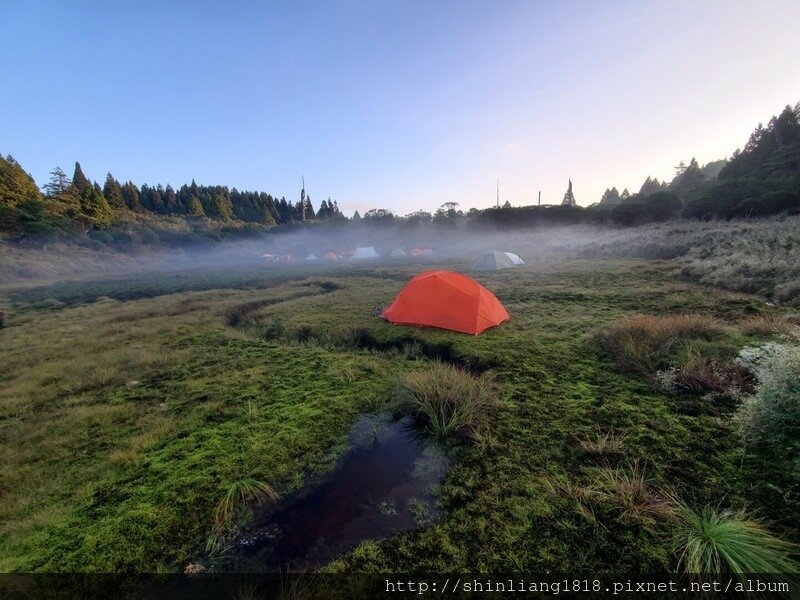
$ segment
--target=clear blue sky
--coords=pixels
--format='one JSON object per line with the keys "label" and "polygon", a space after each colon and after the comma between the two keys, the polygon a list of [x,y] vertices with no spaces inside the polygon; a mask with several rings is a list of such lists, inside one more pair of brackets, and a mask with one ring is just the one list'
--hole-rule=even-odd
{"label": "clear blue sky", "polygon": [[724,156],[742,144],[757,123],[800,99],[800,37],[791,25],[800,22],[800,1],[532,2],[397,1],[325,2],[112,2],[4,0],[0,4],[0,152],[13,154],[41,185],[56,164],[69,172],[78,159],[89,177],[101,181],[109,170],[120,180],[178,185],[189,181],[265,191],[296,200],[302,174],[315,205],[331,195],[346,212],[384,206],[401,214],[455,200],[465,208],[493,204],[496,178],[500,178],[501,200],[530,205],[541,188],[545,202],[559,202],[571,176],[580,205],[597,201],[606,186],[638,188],[646,175],[670,178],[677,161],[695,156],[703,163]]}

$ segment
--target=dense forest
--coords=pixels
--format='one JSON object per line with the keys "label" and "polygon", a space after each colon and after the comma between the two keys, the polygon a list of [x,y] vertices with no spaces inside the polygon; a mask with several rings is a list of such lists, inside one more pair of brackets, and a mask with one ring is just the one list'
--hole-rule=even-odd
{"label": "dense forest", "polygon": [[583,223],[611,223],[624,226],[676,219],[713,219],[752,218],[781,213],[800,214],[800,102],[757,127],[743,148],[735,151],[730,158],[700,166],[696,159],[681,162],[669,183],[648,176],[637,193],[608,188],[599,201],[586,207],[578,206],[570,185],[560,205],[512,207],[508,202],[500,208],[460,210],[457,202],[445,202],[434,214],[422,210],[400,217],[381,207],[348,218],[342,214],[335,200],[323,200],[316,211],[303,185],[296,203],[264,192],[242,191],[224,186],[204,186],[192,182],[175,189],[171,185],[139,186],[130,181],[122,183],[109,173],[102,185],[87,178],[77,161],[71,178],[57,166],[43,190],[13,157],[0,155],[0,237],[25,243],[60,238],[129,248],[138,244],[194,242],[334,223],[362,222],[374,226],[420,227],[430,223],[451,227],[515,227]]}

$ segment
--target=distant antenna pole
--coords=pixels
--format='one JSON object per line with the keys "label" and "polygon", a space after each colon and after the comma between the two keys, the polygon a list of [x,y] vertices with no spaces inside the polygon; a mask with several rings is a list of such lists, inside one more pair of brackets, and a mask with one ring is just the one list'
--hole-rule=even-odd
{"label": "distant antenna pole", "polygon": [[538,193],[538,206],[541,206],[541,189]]}
{"label": "distant antenna pole", "polygon": [[302,181],[301,194],[301,218],[302,222],[305,222],[306,210],[305,191],[304,176],[301,176]]}
{"label": "distant antenna pole", "polygon": [[496,208],[499,208],[499,177],[497,180],[497,187],[496,204]]}

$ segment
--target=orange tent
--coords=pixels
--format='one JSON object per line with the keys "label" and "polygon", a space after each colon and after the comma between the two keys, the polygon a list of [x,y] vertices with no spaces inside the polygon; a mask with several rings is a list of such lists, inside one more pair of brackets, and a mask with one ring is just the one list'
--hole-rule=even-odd
{"label": "orange tent", "polygon": [[465,275],[449,271],[435,270],[421,273],[413,278],[404,288],[382,315],[386,319],[393,324],[428,326],[477,335],[486,329],[498,325],[511,317],[496,297],[487,289]]}
{"label": "orange tent", "polygon": [[333,252],[329,251],[322,256],[323,259],[328,260],[337,260],[338,256]]}

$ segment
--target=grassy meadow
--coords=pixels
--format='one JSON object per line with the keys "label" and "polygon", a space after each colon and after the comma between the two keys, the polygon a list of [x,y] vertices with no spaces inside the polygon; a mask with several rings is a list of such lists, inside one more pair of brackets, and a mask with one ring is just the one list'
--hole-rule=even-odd
{"label": "grassy meadow", "polygon": [[[422,264],[272,267],[52,282],[0,287],[0,304],[8,309],[8,326],[0,335],[0,571],[183,571],[190,562],[213,568],[216,550],[231,531],[220,532],[220,505],[229,529],[248,518],[230,502],[288,497],[312,477],[331,470],[346,447],[346,433],[359,414],[404,407],[397,395],[425,392],[432,378],[470,387],[447,370],[455,366],[490,391],[484,401],[459,414],[458,435],[442,435],[454,464],[436,494],[442,517],[428,527],[382,540],[366,541],[330,565],[327,570],[400,571],[572,572],[677,570],[682,559],[674,538],[680,511],[742,510],[780,538],[797,543],[800,504],[791,493],[792,467],[744,453],[734,412],[756,383],[733,360],[741,349],[790,335],[798,319],[790,306],[774,306],[765,295],[723,289],[694,277],[676,258],[584,257],[532,260],[516,269],[471,275],[494,292],[511,314],[511,320],[476,337],[444,331],[392,326],[373,316],[372,308],[387,305]],[[435,265],[468,273],[470,261],[449,260]],[[459,400],[434,398],[456,411]]]}

